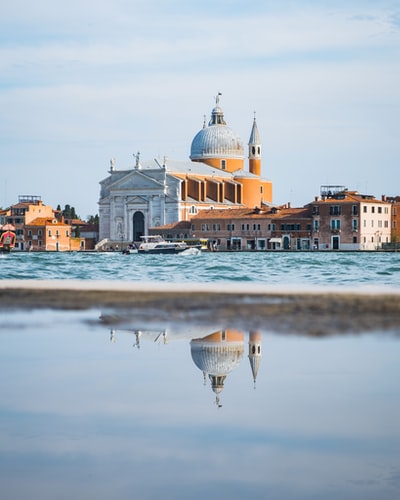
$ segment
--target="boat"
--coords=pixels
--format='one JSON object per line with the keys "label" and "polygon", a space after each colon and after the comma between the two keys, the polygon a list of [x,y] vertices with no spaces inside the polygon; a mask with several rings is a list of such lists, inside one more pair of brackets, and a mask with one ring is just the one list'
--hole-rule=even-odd
{"label": "boat", "polygon": [[165,240],[162,236],[158,235],[151,235],[146,236],[142,236],[142,241],[138,248],[138,254],[177,254],[185,252],[187,253],[191,253],[196,250],[200,252],[201,248],[201,244],[188,245],[185,241],[169,241]]}
{"label": "boat", "polygon": [[0,227],[0,252],[8,253],[15,247],[16,237],[15,228],[10,223]]}
{"label": "boat", "polygon": [[127,255],[133,254],[137,254],[138,252],[138,250],[135,244],[129,244],[128,247],[122,250],[122,254]]}

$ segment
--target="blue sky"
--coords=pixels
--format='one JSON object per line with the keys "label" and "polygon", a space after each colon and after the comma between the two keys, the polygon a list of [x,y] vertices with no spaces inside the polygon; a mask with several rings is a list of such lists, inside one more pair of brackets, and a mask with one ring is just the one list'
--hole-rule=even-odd
{"label": "blue sky", "polygon": [[275,204],[289,202],[300,207],[314,198],[322,184],[338,184],[375,196],[400,194],[400,1],[251,1],[101,0],[94,1],[14,0],[3,5],[0,20],[0,157],[0,206],[4,207],[16,202],[19,194],[41,195],[44,202],[53,205],[71,203],[82,217],[98,212],[99,181],[107,176],[110,158],[116,158],[116,168],[126,169],[133,165],[133,155],[139,150],[144,161],[155,158],[188,159],[192,139],[202,126],[204,114],[209,117],[217,93],[222,92],[221,102],[227,123],[247,143],[255,110],[263,147],[262,176],[273,181]]}

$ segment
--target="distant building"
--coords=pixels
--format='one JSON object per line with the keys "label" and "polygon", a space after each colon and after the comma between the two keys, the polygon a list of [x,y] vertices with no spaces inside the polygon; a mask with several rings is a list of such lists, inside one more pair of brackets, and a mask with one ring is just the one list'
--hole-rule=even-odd
{"label": "distant building", "polygon": [[400,249],[400,196],[391,197],[383,196],[383,200],[391,204],[391,241],[393,248]]}
{"label": "distant building", "polygon": [[17,204],[11,206],[6,212],[6,221],[14,226],[17,238],[16,242],[15,249],[21,251],[29,249],[29,241],[31,241],[25,233],[25,226],[30,223],[35,219],[39,217],[44,218],[54,219],[54,211],[51,206],[44,205],[40,196],[32,195],[20,195]]}
{"label": "distant building", "polygon": [[71,250],[71,226],[54,218],[38,217],[25,225],[25,243],[29,251],[67,251]]}
{"label": "distant building", "polygon": [[[20,195],[18,203],[5,210],[0,211],[0,225],[7,223],[11,224],[15,227],[16,239],[15,251],[74,251],[94,248],[95,240],[97,241],[98,231],[94,225],[90,225],[81,220],[65,221],[60,210],[54,210],[51,206],[45,205],[42,201],[40,196],[32,195]],[[89,231],[85,232],[79,228],[79,234],[75,234],[76,229],[79,225],[84,227]]]}
{"label": "distant building", "polygon": [[248,170],[244,170],[245,156],[242,141],[226,124],[223,112],[219,105],[219,94],[208,125],[204,122],[203,127],[195,136],[191,145],[190,160],[185,161],[157,160],[143,163],[137,153],[134,167],[123,170],[117,169],[113,159],[110,164],[109,176],[100,182],[101,186],[99,205],[100,233],[99,240],[121,243],[140,240],[141,236],[148,234],[150,229],[187,220],[204,210],[249,207],[272,202],[272,182],[261,178],[261,143],[256,121],[253,120],[248,147]]}
{"label": "distant building", "polygon": [[308,205],[312,211],[312,229],[313,247],[325,250],[376,250],[382,248],[383,244],[391,242],[391,205],[386,201],[377,199],[373,196],[360,194],[356,191],[350,191],[340,186],[322,186],[321,191],[321,196]]}
{"label": "distant building", "polygon": [[314,201],[301,208],[293,208],[288,204],[281,206],[262,205],[253,209],[241,208],[204,210],[191,218],[190,224],[179,223],[152,229],[168,238],[205,238],[209,240],[211,248],[230,251],[251,250],[261,251],[266,250],[345,250],[349,251],[364,250],[378,250],[391,241],[391,204],[384,198],[379,200],[370,195],[363,195],[340,186],[322,186],[320,196],[315,197]]}

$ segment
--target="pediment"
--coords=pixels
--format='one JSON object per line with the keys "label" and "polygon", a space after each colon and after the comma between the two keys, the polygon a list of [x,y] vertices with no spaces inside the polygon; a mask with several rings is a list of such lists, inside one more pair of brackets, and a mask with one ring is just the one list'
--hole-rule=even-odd
{"label": "pediment", "polygon": [[130,172],[126,175],[115,182],[112,186],[111,190],[125,190],[123,191],[132,190],[158,190],[163,188],[163,184],[160,179],[156,178],[159,176],[152,176],[152,171],[146,172],[138,169]]}

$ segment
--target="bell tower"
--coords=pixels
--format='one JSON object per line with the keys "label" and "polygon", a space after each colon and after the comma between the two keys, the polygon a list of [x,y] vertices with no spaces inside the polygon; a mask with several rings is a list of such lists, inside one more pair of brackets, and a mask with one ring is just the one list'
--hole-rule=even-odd
{"label": "bell tower", "polygon": [[258,176],[261,176],[261,142],[259,134],[255,116],[254,118],[251,132],[248,145],[249,149],[249,172]]}

